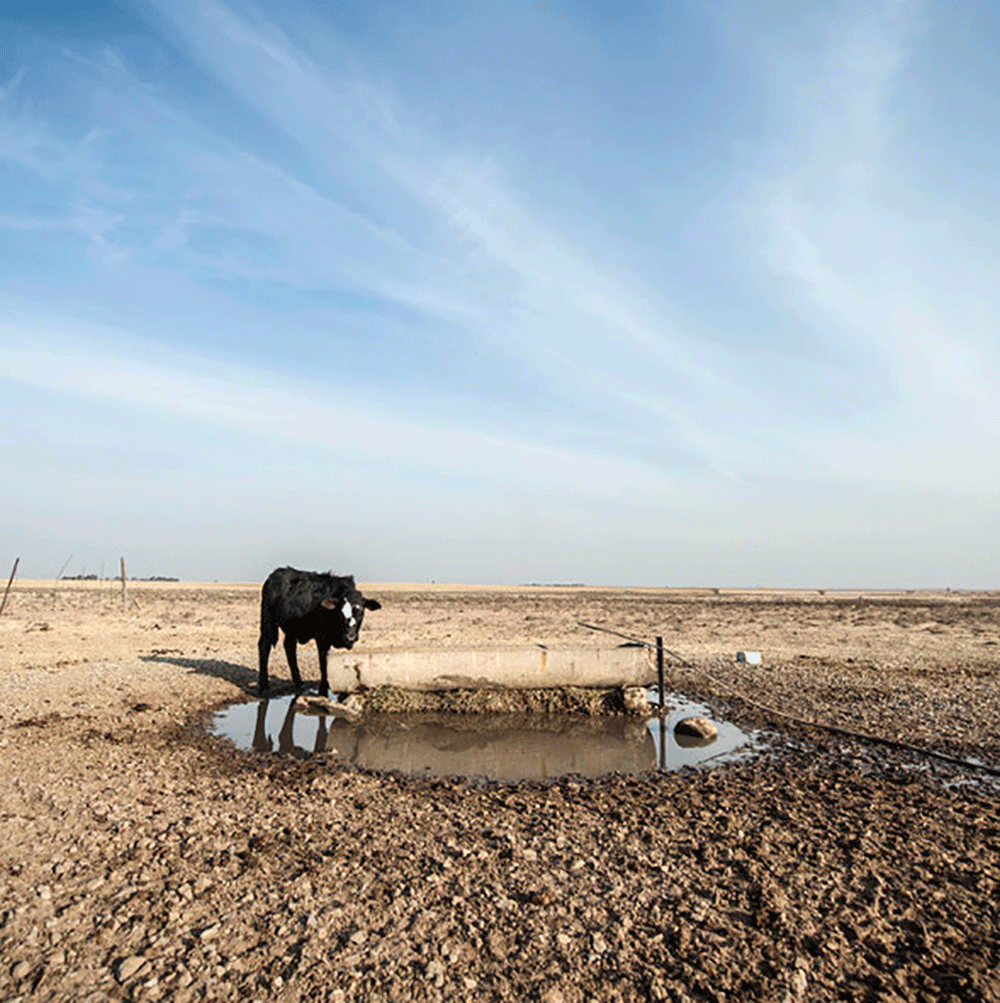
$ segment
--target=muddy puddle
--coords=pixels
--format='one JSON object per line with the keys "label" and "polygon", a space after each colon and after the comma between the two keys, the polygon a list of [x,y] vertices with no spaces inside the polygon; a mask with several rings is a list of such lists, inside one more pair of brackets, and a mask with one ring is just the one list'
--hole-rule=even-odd
{"label": "muddy puddle", "polygon": [[574,774],[595,777],[615,772],[636,773],[722,763],[754,755],[762,746],[758,735],[747,735],[730,722],[716,721],[718,736],[708,743],[696,743],[675,734],[676,723],[687,716],[712,717],[709,709],[678,694],[667,695],[664,715],[646,719],[505,714],[479,715],[420,713],[364,716],[359,722],[295,711],[292,695],[230,706],[215,714],[209,731],[232,741],[242,750],[306,757],[319,754],[363,768],[429,776],[464,776],[503,780],[544,779]]}

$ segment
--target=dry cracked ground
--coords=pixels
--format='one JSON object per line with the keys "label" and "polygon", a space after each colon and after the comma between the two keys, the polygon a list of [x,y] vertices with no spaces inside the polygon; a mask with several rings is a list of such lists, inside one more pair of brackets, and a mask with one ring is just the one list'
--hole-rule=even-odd
{"label": "dry cracked ground", "polygon": [[[563,1000],[820,1000],[995,1001],[1000,999],[1000,794],[995,777],[901,750],[793,724],[755,705],[1000,766],[1000,596],[980,594],[701,593],[659,590],[513,589],[365,586],[385,607],[365,621],[363,644],[374,647],[603,641],[579,620],[665,641],[694,665],[671,669],[671,686],[709,703],[718,716],[772,733],[772,753],[716,770],[508,784],[376,775],[326,761],[242,754],[200,726],[214,706],[253,695],[258,591],[253,585],[133,585],[127,605],[108,583],[20,583],[0,619],[0,1000]],[[736,665],[731,655],[742,647],[764,652],[762,666]],[[304,673],[315,680],[315,656],[303,655]]]}

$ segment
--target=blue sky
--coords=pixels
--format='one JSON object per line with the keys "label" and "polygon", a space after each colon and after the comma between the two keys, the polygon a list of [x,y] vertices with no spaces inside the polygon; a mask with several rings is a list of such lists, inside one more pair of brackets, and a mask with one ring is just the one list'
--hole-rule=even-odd
{"label": "blue sky", "polygon": [[110,571],[122,553],[134,574],[255,581],[279,563],[354,573],[361,579],[669,585],[1000,587],[1000,207],[1000,14],[995,3],[888,2],[458,3],[74,3],[41,1],[0,21],[0,562],[22,555],[21,575],[51,578],[72,554],[67,573]]}

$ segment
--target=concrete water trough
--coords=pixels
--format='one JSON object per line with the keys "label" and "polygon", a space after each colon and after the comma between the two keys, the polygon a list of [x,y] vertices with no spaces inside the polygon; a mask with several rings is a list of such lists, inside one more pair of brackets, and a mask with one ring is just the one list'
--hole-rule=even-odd
{"label": "concrete water trough", "polygon": [[610,647],[551,647],[538,645],[480,648],[441,648],[359,651],[347,652],[331,650],[328,665],[330,690],[343,693],[388,686],[409,690],[434,691],[454,689],[524,689],[576,687],[648,686],[654,681],[656,673],[646,649],[637,645]]}
{"label": "concrete water trough", "polygon": [[[549,778],[571,774],[598,776],[611,772],[634,773],[693,766],[709,760],[720,763],[742,754],[754,739],[730,724],[719,722],[717,737],[689,749],[673,734],[680,719],[711,713],[678,694],[667,694],[663,716],[648,717],[660,695],[651,689],[657,672],[645,646],[583,647],[523,645],[509,647],[331,652],[328,668],[331,693],[365,692],[342,702],[286,694],[220,709],[209,729],[245,750],[305,757],[321,754],[362,768],[437,776],[473,776],[508,780]],[[626,689],[639,693],[644,710],[627,711]],[[604,702],[610,693],[620,693],[625,705]],[[552,708],[573,706],[570,714]]]}

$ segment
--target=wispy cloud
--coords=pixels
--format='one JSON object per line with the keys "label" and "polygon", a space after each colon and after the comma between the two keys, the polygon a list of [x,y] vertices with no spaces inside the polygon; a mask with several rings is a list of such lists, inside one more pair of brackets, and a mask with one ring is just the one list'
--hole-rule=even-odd
{"label": "wispy cloud", "polygon": [[554,490],[597,499],[617,497],[620,483],[628,483],[651,503],[679,493],[676,484],[656,470],[594,453],[574,453],[505,437],[471,433],[456,427],[427,427],[387,414],[372,414],[361,402],[330,399],[309,385],[274,387],[267,373],[218,364],[209,367],[207,360],[172,353],[174,358],[154,363],[155,351],[131,358],[112,347],[122,336],[90,326],[86,343],[31,325],[0,325],[0,359],[6,379],[76,395],[94,395],[224,425],[242,432],[314,447],[332,456],[376,466],[392,461],[475,481],[500,479],[543,494]]}
{"label": "wispy cloud", "polygon": [[[989,479],[996,471],[984,455],[996,443],[997,425],[987,417],[1000,389],[996,353],[976,337],[956,303],[954,276],[945,265],[928,275],[923,257],[925,224],[918,214],[932,208],[898,196],[922,184],[912,176],[903,123],[914,110],[906,104],[906,78],[922,38],[923,12],[918,4],[900,3],[880,7],[845,5],[825,34],[828,42],[819,52],[770,51],[774,88],[790,96],[784,107],[784,141],[774,147],[774,163],[761,179],[748,213],[752,230],[760,234],[777,295],[801,317],[801,339],[827,345],[841,357],[843,410],[836,428],[810,430],[809,439],[820,466],[841,477],[982,489],[984,460]],[[975,290],[985,308],[992,311],[993,290]]]}
{"label": "wispy cloud", "polygon": [[[416,275],[372,280],[373,292],[387,296],[397,295],[450,323],[460,323],[471,336],[489,339],[491,347],[576,389],[673,423],[672,432],[714,466],[722,459],[712,455],[712,444],[726,437],[719,421],[711,432],[701,425],[722,412],[739,387],[725,369],[725,359],[698,346],[670,316],[670,306],[629,287],[627,272],[617,263],[589,261],[583,248],[571,248],[504,184],[499,166],[489,159],[444,147],[439,139],[413,124],[421,121],[420,109],[402,108],[397,100],[356,75],[316,65],[272,26],[254,27],[217,2],[205,0],[194,18],[180,17],[173,8],[161,8],[205,63],[239,96],[311,152],[315,161],[335,162],[344,147],[358,152],[375,176],[390,181],[409,200],[411,219],[419,219],[425,252]],[[612,378],[596,382],[590,375],[596,370]],[[629,379],[632,372],[642,372],[643,380]]]}
{"label": "wispy cloud", "polygon": [[[415,124],[421,116],[359,76],[313,62],[271,25],[252,25],[218,3],[202,2],[191,12],[163,7],[184,39],[239,97],[300,145],[314,166],[315,182],[302,181],[262,152],[241,148],[165,102],[162,93],[138,85],[118,59],[99,58],[91,66],[103,79],[125,141],[142,150],[150,165],[161,150],[177,172],[173,191],[130,188],[128,178],[104,178],[98,194],[86,155],[88,204],[63,217],[62,226],[78,228],[109,249],[143,258],[158,250],[194,274],[253,283],[268,281],[292,288],[357,291],[415,312],[423,331],[455,329],[496,355],[502,366],[530,373],[561,395],[585,402],[585,409],[622,409],[630,425],[655,423],[709,475],[736,476],[742,453],[726,426],[741,392],[720,353],[706,350],[685,332],[668,304],[631,283],[621,264],[588,259],[585,249],[570,246],[503,182],[501,169],[489,159],[450,148]],[[36,167],[78,188],[82,184],[64,146],[37,157]],[[259,250],[269,239],[276,250],[263,258],[217,244],[226,227],[251,237]],[[347,205],[370,206],[372,187],[398,209],[392,224]],[[365,168],[342,171],[343,150],[352,150]]]}

